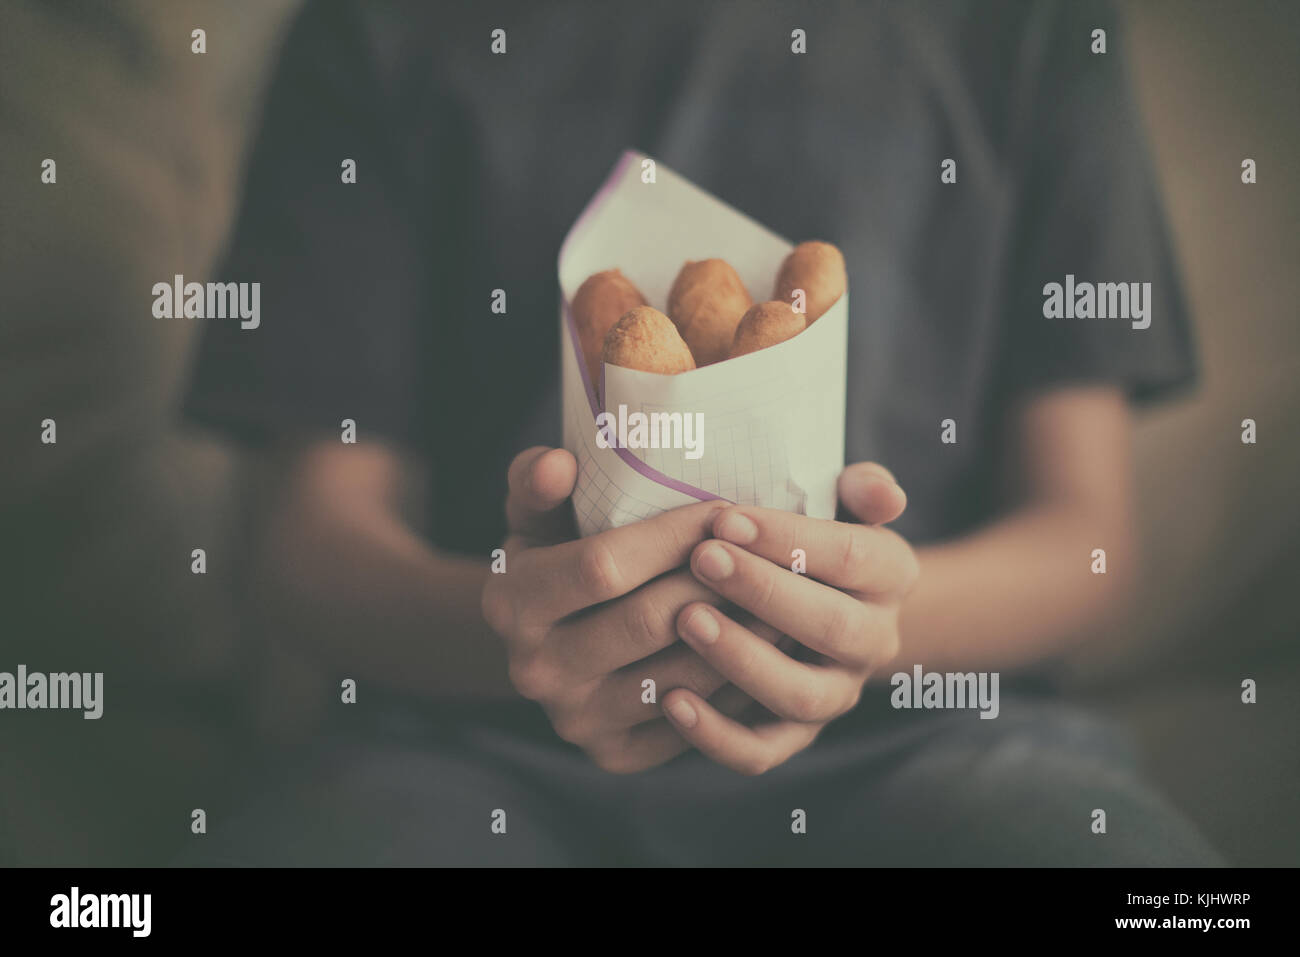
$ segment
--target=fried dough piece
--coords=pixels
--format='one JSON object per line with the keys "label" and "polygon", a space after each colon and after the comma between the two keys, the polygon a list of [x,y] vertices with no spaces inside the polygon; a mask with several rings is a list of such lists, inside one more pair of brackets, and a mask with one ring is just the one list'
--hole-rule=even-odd
{"label": "fried dough piece", "polygon": [[700,367],[727,358],[736,328],[743,314],[753,303],[739,276],[729,264],[719,258],[686,262],[678,274],[670,291],[667,306],[669,314]]}
{"label": "fried dough piece", "polygon": [[623,367],[662,374],[675,374],[696,369],[696,364],[688,347],[669,318],[650,306],[639,306],[625,313],[610,330],[604,341],[602,356],[604,362]]}
{"label": "fried dough piece", "polygon": [[577,330],[584,360],[594,386],[599,387],[603,345],[607,334],[621,316],[638,306],[646,305],[646,299],[635,285],[623,275],[619,269],[612,269],[594,274],[586,279],[575,293],[571,306],[572,313]]}
{"label": "fried dough piece", "polygon": [[806,317],[794,311],[790,303],[780,299],[756,304],[745,313],[737,327],[729,356],[731,358],[757,351],[790,339],[807,327]]}
{"label": "fried dough piece", "polygon": [[846,291],[847,279],[844,257],[838,248],[831,244],[819,241],[809,241],[798,244],[783,262],[776,277],[773,298],[791,303],[796,289],[801,289],[805,292],[806,321],[810,325],[832,307]]}

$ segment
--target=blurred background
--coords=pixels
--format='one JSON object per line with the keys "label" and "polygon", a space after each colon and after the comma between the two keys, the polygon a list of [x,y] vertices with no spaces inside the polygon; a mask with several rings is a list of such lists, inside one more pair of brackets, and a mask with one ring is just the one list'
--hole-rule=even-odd
{"label": "blurred background", "polygon": [[[147,291],[161,275],[206,276],[232,224],[243,161],[280,39],[300,0],[82,2],[3,0],[0,8],[0,669],[110,671],[110,721],[83,721],[79,713],[0,713],[0,864],[90,865],[164,863],[189,836],[189,809],[202,806],[218,822],[252,737],[310,721],[311,680],[270,660],[243,638],[234,597],[239,578],[240,490],[251,471],[235,450],[177,426],[176,405],[200,324],[153,321]],[[1130,622],[1076,653],[1067,672],[1068,694],[1123,719],[1135,730],[1152,777],[1235,865],[1300,865],[1300,648],[1294,594],[1300,575],[1300,269],[1299,7],[1291,3],[1152,1],[1119,4],[1198,333],[1204,377],[1194,394],[1146,414],[1137,433],[1144,556],[1140,606]],[[58,160],[58,188],[39,186],[41,161]],[[1258,185],[1241,185],[1239,167],[1246,156],[1258,163]],[[58,445],[40,445],[40,421],[57,419]],[[208,54],[190,54],[190,30],[207,30]],[[190,574],[190,552],[207,549],[208,574]],[[1258,445],[1240,443],[1243,418],[1258,422]],[[1244,678],[1258,682],[1258,705],[1240,704]]]}

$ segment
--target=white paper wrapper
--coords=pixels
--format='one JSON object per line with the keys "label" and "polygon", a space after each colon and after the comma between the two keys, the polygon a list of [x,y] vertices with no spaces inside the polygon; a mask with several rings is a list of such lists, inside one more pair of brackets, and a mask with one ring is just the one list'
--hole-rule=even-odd
{"label": "white paper wrapper", "polygon": [[568,303],[580,285],[592,273],[618,267],[663,312],[671,284],[684,261],[722,257],[735,268],[755,302],[770,299],[777,270],[793,245],[656,162],[654,183],[642,182],[644,155],[629,150],[622,157],[567,235],[559,256],[564,445],[578,460],[579,472],[574,504],[580,534],[585,536],[701,500],[722,499],[833,519],[836,506],[836,480],[844,464],[845,394],[848,294],[801,334],[776,346],[672,377],[604,365],[604,409],[703,415],[702,457],[689,459],[685,449],[599,448],[596,393],[589,381]]}

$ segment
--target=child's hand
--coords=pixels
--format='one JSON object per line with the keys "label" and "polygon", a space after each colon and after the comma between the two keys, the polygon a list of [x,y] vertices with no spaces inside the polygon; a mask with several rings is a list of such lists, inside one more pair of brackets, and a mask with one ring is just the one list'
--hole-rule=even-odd
{"label": "child's hand", "polygon": [[[694,602],[677,614],[677,631],[718,673],[777,717],[774,722],[751,727],[723,714],[691,690],[675,689],[664,697],[664,710],[684,737],[709,757],[741,773],[758,774],[782,763],[810,744],[828,722],[854,708],[871,671],[889,663],[899,651],[899,606],[918,576],[918,563],[908,543],[893,531],[873,526],[895,519],[905,509],[905,494],[884,468],[863,462],[849,467],[840,475],[839,496],[843,507],[867,524],[842,523],[757,507],[732,506],[712,516],[713,538],[693,548],[690,565],[697,578],[719,595],[796,640],[813,654],[809,663],[793,659],[718,609],[715,602]],[[796,548],[806,555],[806,575],[791,570]]]}
{"label": "child's hand", "polygon": [[658,693],[670,688],[688,688],[701,699],[711,697],[720,712],[736,713],[751,703],[678,639],[673,623],[679,610],[689,602],[722,602],[718,595],[696,581],[685,566],[693,548],[710,534],[713,515],[723,503],[693,505],[575,541],[568,499],[576,481],[576,461],[564,450],[535,448],[518,455],[510,467],[507,512],[510,534],[505,544],[506,572],[488,576],[480,604],[486,621],[505,640],[512,684],[520,694],[542,704],[559,736],[581,747],[603,769],[619,772],[640,771],[662,763],[691,747],[659,714],[657,702],[643,701],[645,678],[654,679]]}

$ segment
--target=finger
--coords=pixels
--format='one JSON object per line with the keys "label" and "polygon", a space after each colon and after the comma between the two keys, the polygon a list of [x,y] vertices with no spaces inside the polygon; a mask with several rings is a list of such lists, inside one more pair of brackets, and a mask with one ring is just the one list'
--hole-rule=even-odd
{"label": "finger", "polygon": [[[615,725],[630,726],[659,716],[658,698],[673,688],[688,688],[706,699],[726,685],[727,681],[716,668],[688,645],[677,640],[673,646],[611,674],[593,688],[583,710]],[[654,692],[653,700],[648,700],[651,688]],[[754,641],[763,642],[762,637],[756,635]]]}
{"label": "finger", "polygon": [[764,640],[783,650],[787,643],[797,645],[797,643],[770,625],[742,609],[729,605],[724,609],[734,620],[754,633]]}
{"label": "finger", "polygon": [[[703,603],[695,603],[685,608],[678,617],[678,629],[683,638],[720,679],[730,682],[777,716],[794,721],[824,723],[851,710],[857,704],[862,680],[843,668],[815,666],[794,660],[718,610]],[[681,685],[698,693],[698,689]]]}
{"label": "finger", "polygon": [[814,651],[855,669],[871,669],[891,659],[896,653],[894,631],[889,625],[893,611],[865,602],[845,592],[779,566],[730,543],[712,539],[700,544],[691,555],[691,569],[697,577],[720,595]]}
{"label": "finger", "polygon": [[556,622],[580,610],[621,597],[657,577],[685,565],[694,546],[708,536],[713,512],[724,506],[717,502],[704,502],[664,512],[653,517],[582,539],[524,552],[509,574],[518,574],[511,591],[519,620],[526,622]]}
{"label": "finger", "polygon": [[509,467],[506,512],[510,533],[530,542],[547,542],[572,538],[573,519],[567,501],[576,484],[577,464],[573,455],[564,449],[537,446],[528,449],[516,456]]}
{"label": "finger", "polygon": [[761,711],[751,696],[735,686],[730,684],[725,684],[708,698],[709,703],[722,714],[743,721],[747,713],[753,711]]}
{"label": "finger", "polygon": [[655,579],[617,600],[601,604],[572,616],[552,627],[541,653],[556,667],[579,678],[594,678],[647,658],[679,642],[674,620],[678,612],[692,601],[723,602],[722,598],[697,580],[687,568],[680,568]]}
{"label": "finger", "polygon": [[[671,723],[659,715],[656,707],[656,716],[650,720],[630,728],[624,733],[614,736],[608,743],[592,747],[589,752],[597,765],[612,773],[637,773],[661,765],[693,747]],[[741,714],[753,704],[752,699],[730,686],[725,686],[708,699],[720,714],[734,717]]]}
{"label": "finger", "polygon": [[918,567],[913,551],[904,539],[892,530],[853,523],[814,518],[789,512],[752,506],[733,506],[725,509],[715,517],[712,534],[786,569],[794,568],[796,557],[802,561],[804,573],[817,580],[842,589],[878,596],[904,592],[917,577]]}
{"label": "finger", "polygon": [[680,735],[670,722],[660,719],[641,724],[611,738],[609,742],[590,747],[586,750],[595,764],[603,770],[616,774],[629,774],[638,773],[659,766],[691,748],[691,744]]}
{"label": "finger", "polygon": [[708,702],[689,691],[677,688],[664,698],[665,712],[673,726],[681,736],[714,761],[742,774],[751,775],[761,774],[782,763],[812,743],[821,729],[821,725],[779,721],[751,728],[721,713]]}
{"label": "finger", "polygon": [[868,524],[882,524],[895,520],[906,508],[906,495],[891,473],[881,465],[867,462],[850,464],[840,473],[837,485],[839,501],[855,517]]}
{"label": "finger", "polygon": [[596,683],[577,715],[568,719],[573,726],[560,729],[562,737],[602,731],[626,729],[661,717],[659,696],[675,687],[685,687],[707,698],[727,683],[689,646],[680,643],[652,658],[611,675]]}

